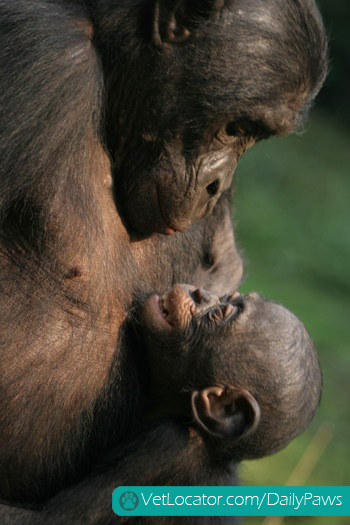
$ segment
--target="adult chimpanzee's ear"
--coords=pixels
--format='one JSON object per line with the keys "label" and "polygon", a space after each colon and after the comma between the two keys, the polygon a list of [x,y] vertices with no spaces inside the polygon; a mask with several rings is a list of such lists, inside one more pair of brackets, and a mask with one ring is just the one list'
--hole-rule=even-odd
{"label": "adult chimpanzee's ear", "polygon": [[171,43],[175,44],[184,42],[196,27],[200,27],[201,21],[211,19],[215,20],[219,17],[224,5],[225,0],[154,0],[153,31],[153,41],[157,46],[161,46],[166,43]]}
{"label": "adult chimpanzee's ear", "polygon": [[192,393],[192,409],[195,420],[203,430],[214,436],[224,438],[237,439],[254,431],[258,425],[260,418],[260,409],[258,404],[254,397],[245,389],[230,386],[228,387],[212,387]]}

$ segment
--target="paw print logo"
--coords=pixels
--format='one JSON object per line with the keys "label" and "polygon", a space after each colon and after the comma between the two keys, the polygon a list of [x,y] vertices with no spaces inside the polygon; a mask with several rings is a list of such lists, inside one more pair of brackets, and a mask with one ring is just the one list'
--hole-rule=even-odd
{"label": "paw print logo", "polygon": [[120,497],[119,501],[120,505],[124,510],[128,511],[132,511],[136,509],[139,504],[139,499],[137,495],[135,493],[131,492],[124,492]]}

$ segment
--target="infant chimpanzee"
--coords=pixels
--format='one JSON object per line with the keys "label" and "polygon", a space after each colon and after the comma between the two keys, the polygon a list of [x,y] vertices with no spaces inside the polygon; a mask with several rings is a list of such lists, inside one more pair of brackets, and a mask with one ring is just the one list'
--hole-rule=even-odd
{"label": "infant chimpanzee", "polygon": [[[135,322],[130,323],[132,334],[136,336],[142,352],[146,348],[150,371],[150,400],[145,387],[145,427],[131,443],[113,451],[113,456],[106,459],[111,466],[108,470],[99,470],[90,478],[53,498],[40,513],[13,507],[6,509],[6,516],[14,515],[13,523],[47,524],[78,523],[115,523],[115,517],[110,510],[110,495],[115,487],[136,485],[231,485],[236,483],[236,465],[243,459],[261,457],[279,450],[308,425],[319,403],[322,381],[316,351],[304,327],[296,317],[280,305],[264,300],[255,294],[218,297],[204,290],[187,285],[178,285],[161,297],[153,293],[142,305],[140,312],[140,334],[134,334]],[[235,517],[135,517],[118,517],[117,523],[133,522],[158,525],[208,525],[239,524]]]}
{"label": "infant chimpanzee", "polygon": [[152,397],[151,419],[185,417],[190,427],[198,432],[221,459],[239,461],[246,458],[257,458],[276,452],[304,430],[312,418],[319,403],[322,386],[322,379],[316,350],[304,326],[291,312],[279,305],[261,298],[255,293],[243,296],[236,293],[231,296],[218,297],[204,290],[188,285],[178,285],[161,297],[155,293],[145,301],[140,313],[141,331],[146,343],[150,366]]}

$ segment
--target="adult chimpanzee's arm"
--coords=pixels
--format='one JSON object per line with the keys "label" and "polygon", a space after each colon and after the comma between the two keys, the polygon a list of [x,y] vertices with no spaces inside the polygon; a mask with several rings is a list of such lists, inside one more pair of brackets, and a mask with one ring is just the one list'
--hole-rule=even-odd
{"label": "adult chimpanzee's arm", "polygon": [[1,77],[0,105],[7,110],[0,112],[0,340],[1,366],[0,433],[1,497],[13,501],[42,500],[66,483],[71,474],[80,470],[92,420],[91,411],[105,388],[118,340],[118,331],[126,308],[127,282],[115,253],[111,254],[110,249],[117,244],[127,272],[133,269],[129,262],[126,235],[120,234],[121,226],[111,194],[109,162],[100,142],[99,133],[103,74],[89,36],[89,23],[81,2],[18,1],[2,0],[0,4],[0,59]]}
{"label": "adult chimpanzee's arm", "polygon": [[[0,10],[0,130],[0,350],[1,354],[0,441],[0,495],[7,501],[34,504],[46,501],[60,490],[82,480],[103,450],[115,448],[131,433],[132,421],[140,411],[138,396],[129,394],[140,389],[132,347],[125,353],[121,346],[121,327],[134,299],[156,289],[164,290],[178,282],[191,282],[217,290],[227,290],[216,269],[240,279],[241,266],[234,256],[232,235],[216,238],[213,254],[204,231],[210,221],[214,232],[221,227],[215,216],[220,195],[229,187],[238,159],[258,139],[292,130],[301,120],[322,82],[325,70],[325,37],[314,2],[269,2],[269,17],[260,1],[231,3],[214,0],[195,2],[88,0],[0,0]],[[230,245],[228,262],[222,263],[228,240]],[[208,272],[205,276],[198,269],[201,261]]]}
{"label": "adult chimpanzee's arm", "polygon": [[[195,523],[195,518],[143,518],[117,517],[111,509],[112,491],[119,486],[148,485],[225,485],[232,483],[234,477],[229,468],[218,476],[209,469],[203,444],[199,438],[189,445],[190,437],[188,429],[179,424],[165,421],[151,429],[115,455],[108,458],[103,466],[81,483],[60,493],[49,501],[41,511],[20,509],[0,504],[0,521],[2,525],[62,525],[82,523],[86,525],[105,525],[128,522],[133,519],[135,523],[146,523],[169,524],[181,522],[181,525]],[[237,523],[231,518],[224,518],[220,522],[216,517],[214,523]],[[210,524],[215,519],[200,517],[198,523]]]}

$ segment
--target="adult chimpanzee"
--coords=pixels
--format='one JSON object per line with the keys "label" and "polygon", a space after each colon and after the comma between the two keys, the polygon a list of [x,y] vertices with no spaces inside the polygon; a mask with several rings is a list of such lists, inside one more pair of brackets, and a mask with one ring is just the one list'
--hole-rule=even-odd
{"label": "adult chimpanzee", "polygon": [[[40,511],[17,511],[17,520],[12,523],[21,523],[20,518],[34,524],[103,523],[128,522],[130,518],[115,518],[110,510],[110,494],[117,485],[179,484],[229,484],[236,464],[246,458],[258,458],[276,452],[304,430],[318,406],[322,385],[322,380],[316,351],[302,323],[292,314],[280,305],[263,300],[256,294],[217,297],[204,290],[186,285],[177,285],[160,299],[158,295],[150,296],[141,307],[140,315],[142,340],[139,340],[140,350],[148,353],[149,403],[146,409],[146,428],[140,440],[109,460],[112,467],[54,498]],[[177,523],[179,518],[136,518],[135,523]],[[231,518],[201,518],[200,523],[236,522]],[[180,518],[181,522],[196,522],[192,519]]]}
{"label": "adult chimpanzee", "polygon": [[[218,293],[235,265],[237,280],[241,272],[240,260],[234,247],[227,202],[221,194],[229,185],[239,156],[257,140],[273,134],[287,133],[300,124],[321,84],[326,66],[325,38],[319,14],[313,0],[124,0],[0,0],[1,133],[0,156],[0,333],[1,342],[0,453],[0,497],[9,502],[32,503],[42,501],[89,472],[103,450],[119,446],[136,427],[143,408],[139,395],[142,367],[133,347],[123,341],[123,322],[133,300],[155,289],[166,289],[179,281],[209,286],[214,276]],[[232,254],[222,260],[217,234],[223,224],[228,234],[223,236]],[[188,229],[185,233],[170,236],[158,235]],[[238,286],[236,278],[231,281],[232,290]]]}

